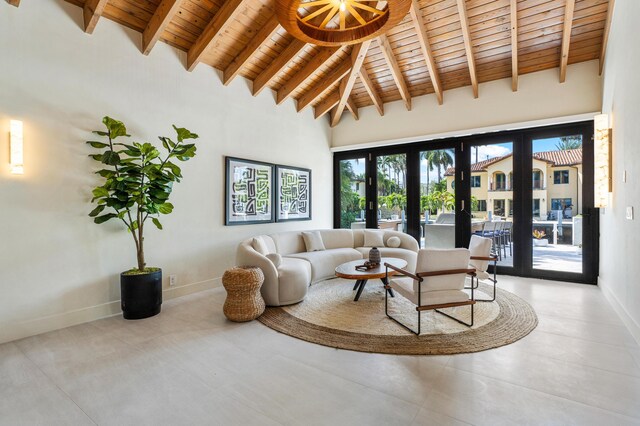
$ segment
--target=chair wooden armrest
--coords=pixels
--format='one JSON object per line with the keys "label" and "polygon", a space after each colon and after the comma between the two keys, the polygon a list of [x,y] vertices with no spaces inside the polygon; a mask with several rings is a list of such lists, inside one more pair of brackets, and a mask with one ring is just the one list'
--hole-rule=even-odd
{"label": "chair wooden armrest", "polygon": [[448,275],[460,274],[464,273],[472,276],[476,276],[476,272],[475,268],[469,268],[465,269],[459,269],[445,270],[425,272],[415,274],[419,277],[428,277]]}
{"label": "chair wooden armrest", "polygon": [[496,256],[491,256],[487,257],[481,256],[471,256],[470,259],[473,260],[481,260],[492,261],[496,261],[498,260]]}
{"label": "chair wooden armrest", "polygon": [[388,263],[384,263],[384,266],[397,272],[402,276],[406,276],[418,281],[422,281],[422,279],[418,276],[407,271],[397,267]]}

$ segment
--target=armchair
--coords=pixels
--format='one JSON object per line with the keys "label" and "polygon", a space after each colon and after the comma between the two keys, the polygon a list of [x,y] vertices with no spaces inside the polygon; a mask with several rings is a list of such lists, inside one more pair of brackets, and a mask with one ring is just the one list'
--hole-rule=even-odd
{"label": "armchair", "polygon": [[[473,326],[474,316],[474,291],[478,284],[474,285],[475,269],[469,266],[471,252],[467,249],[429,250],[422,249],[418,253],[417,265],[415,274],[386,263],[387,281],[386,289],[392,289],[415,305],[418,318],[417,332],[389,314],[388,306],[389,300],[385,294],[385,314],[391,319],[415,334],[420,336],[421,328],[421,311],[432,310],[469,327]],[[471,317],[468,323],[441,311],[440,309],[456,307],[470,306]],[[466,276],[470,276],[472,280],[470,297],[464,290]],[[397,275],[388,275],[389,269],[395,271]]]}
{"label": "armchair", "polygon": [[[471,238],[469,246],[470,258],[469,267],[476,270],[475,288],[474,287],[474,279],[471,280],[471,287],[465,287],[466,289],[477,289],[479,280],[487,280],[493,282],[493,295],[491,299],[474,299],[479,302],[493,302],[496,298],[496,291],[497,279],[496,275],[497,261],[498,259],[496,255],[492,254],[492,241],[491,239],[473,235]],[[493,279],[488,272],[488,267],[490,261],[493,261]]]}

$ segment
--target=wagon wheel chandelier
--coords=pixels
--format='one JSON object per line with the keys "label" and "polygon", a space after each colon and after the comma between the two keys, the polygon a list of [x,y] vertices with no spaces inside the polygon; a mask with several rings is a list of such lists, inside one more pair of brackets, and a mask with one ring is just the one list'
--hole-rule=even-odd
{"label": "wagon wheel chandelier", "polygon": [[293,36],[305,42],[323,46],[338,46],[358,43],[377,36],[388,31],[400,22],[406,15],[411,4],[411,0],[390,0],[386,3],[376,0],[276,0],[276,14],[281,25]]}

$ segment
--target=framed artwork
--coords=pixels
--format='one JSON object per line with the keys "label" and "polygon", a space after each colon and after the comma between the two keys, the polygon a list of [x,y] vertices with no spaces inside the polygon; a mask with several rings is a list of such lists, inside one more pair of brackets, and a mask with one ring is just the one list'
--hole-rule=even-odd
{"label": "framed artwork", "polygon": [[307,169],[278,165],[276,168],[276,220],[279,222],[283,221],[304,220],[311,220],[312,216],[311,191],[311,170]]}
{"label": "framed artwork", "polygon": [[274,210],[273,181],[275,166],[272,164],[230,157],[226,157],[226,164],[225,225],[235,225],[265,223],[274,222],[275,218]]}

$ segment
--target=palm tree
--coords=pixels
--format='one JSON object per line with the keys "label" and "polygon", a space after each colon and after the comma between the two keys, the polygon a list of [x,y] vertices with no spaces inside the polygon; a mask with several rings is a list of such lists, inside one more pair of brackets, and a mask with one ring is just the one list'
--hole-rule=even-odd
{"label": "palm tree", "polygon": [[437,151],[426,151],[421,153],[422,160],[423,159],[427,161],[427,192],[429,192],[430,188],[430,182],[429,171],[433,171],[435,166],[438,162],[438,158]]}
{"label": "palm tree", "polygon": [[440,182],[442,179],[442,168],[446,169],[448,167],[453,165],[454,161],[453,157],[450,152],[450,150],[437,150],[432,152],[434,152],[435,160],[434,159],[438,172],[438,181]]}
{"label": "palm tree", "polygon": [[565,150],[578,149],[582,147],[582,136],[568,136],[566,137],[561,137],[559,142],[555,145],[557,150]]}

